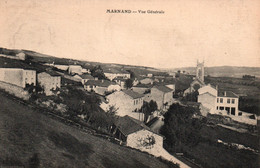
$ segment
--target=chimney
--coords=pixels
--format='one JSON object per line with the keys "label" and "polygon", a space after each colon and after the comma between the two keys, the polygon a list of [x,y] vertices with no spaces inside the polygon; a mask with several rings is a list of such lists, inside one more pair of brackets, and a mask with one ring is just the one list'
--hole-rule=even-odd
{"label": "chimney", "polygon": [[224,93],[224,96],[226,96],[226,90]]}
{"label": "chimney", "polygon": [[101,79],[102,83],[104,82],[103,78],[102,81]]}
{"label": "chimney", "polygon": [[218,90],[218,85],[216,85],[216,90]]}

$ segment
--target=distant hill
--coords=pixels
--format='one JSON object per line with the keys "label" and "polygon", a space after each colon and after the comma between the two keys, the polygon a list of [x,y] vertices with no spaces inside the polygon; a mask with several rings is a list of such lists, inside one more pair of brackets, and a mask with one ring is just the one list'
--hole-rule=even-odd
{"label": "distant hill", "polygon": [[99,65],[104,69],[115,69],[119,70],[123,69],[125,70],[129,70],[133,71],[136,75],[145,75],[149,73],[154,73],[152,74],[158,75],[162,74],[161,70],[155,68],[142,66],[127,65],[112,63],[108,63],[92,62],[85,60],[80,60],[64,58],[60,58],[53,56],[40,53],[34,51],[26,50],[20,50],[12,49],[0,48],[0,53],[6,54],[10,54],[14,55],[20,52],[24,52],[27,56],[31,57],[31,58],[34,62],[41,63],[51,63],[67,65],[79,64],[80,65],[87,68],[97,66],[95,65]]}
{"label": "distant hill", "polygon": [[[259,78],[260,76],[260,67],[247,67],[229,66],[218,66],[214,67],[205,67],[205,73],[206,77],[208,75],[216,77],[233,77],[240,78],[244,75],[251,75],[255,76]],[[182,68],[169,69],[166,71],[171,72],[175,72],[179,70],[184,71],[192,75],[195,75],[196,71],[196,67],[184,67]]]}

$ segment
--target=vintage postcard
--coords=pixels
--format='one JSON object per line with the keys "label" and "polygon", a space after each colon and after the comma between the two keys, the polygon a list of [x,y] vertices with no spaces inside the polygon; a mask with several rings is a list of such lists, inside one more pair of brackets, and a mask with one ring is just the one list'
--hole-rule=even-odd
{"label": "vintage postcard", "polygon": [[127,168],[165,168],[170,167],[179,168],[216,168],[259,167],[260,71],[260,0],[252,0],[110,0],[0,0],[0,154],[0,167],[32,167]]}

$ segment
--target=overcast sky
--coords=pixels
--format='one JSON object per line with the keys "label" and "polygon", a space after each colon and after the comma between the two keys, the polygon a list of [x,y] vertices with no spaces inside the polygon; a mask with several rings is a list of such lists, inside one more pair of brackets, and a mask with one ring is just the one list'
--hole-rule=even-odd
{"label": "overcast sky", "polygon": [[[11,0],[0,0],[0,46],[8,48],[25,49],[31,50],[60,57],[71,58],[92,61],[111,63],[117,63],[148,66],[160,68],[171,68],[189,66],[195,66],[197,59],[205,59],[206,66],[220,66],[224,65],[241,66],[260,66],[260,0],[174,0],[170,1],[166,0],[137,0],[131,1],[125,0],[121,1],[115,0],[111,1],[99,0]],[[153,10],[163,10],[165,14],[118,14],[106,13],[106,9]]]}

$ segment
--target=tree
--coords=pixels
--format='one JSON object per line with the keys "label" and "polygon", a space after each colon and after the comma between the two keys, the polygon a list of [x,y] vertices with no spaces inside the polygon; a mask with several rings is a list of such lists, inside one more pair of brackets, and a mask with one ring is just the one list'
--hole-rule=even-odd
{"label": "tree", "polygon": [[125,87],[128,89],[132,87],[133,85],[133,80],[131,79],[127,79],[125,82]]}
{"label": "tree", "polygon": [[103,71],[103,70],[100,65],[95,66],[91,71],[91,75],[94,77],[97,77],[99,79],[107,79],[104,74]]}
{"label": "tree", "polygon": [[145,101],[144,102],[142,108],[141,106],[141,110],[144,114],[144,121],[145,123],[148,119],[148,118],[152,113],[153,112],[158,109],[157,103],[155,101],[151,100],[149,103]]}
{"label": "tree", "polygon": [[196,145],[199,141],[201,137],[199,133],[200,129],[202,125],[202,122],[198,119],[193,118],[193,116],[196,112],[196,108],[190,107],[182,106],[178,104],[174,104],[172,105],[171,105],[167,113],[165,113],[164,118],[164,124],[162,128],[161,129],[160,133],[166,137],[166,146],[170,149],[174,150],[175,151],[179,149],[181,149],[183,144],[189,146]]}
{"label": "tree", "polygon": [[134,72],[130,70],[125,70],[130,73],[130,79],[134,80],[135,78],[136,77]]}

